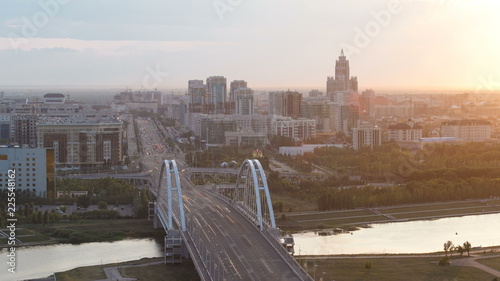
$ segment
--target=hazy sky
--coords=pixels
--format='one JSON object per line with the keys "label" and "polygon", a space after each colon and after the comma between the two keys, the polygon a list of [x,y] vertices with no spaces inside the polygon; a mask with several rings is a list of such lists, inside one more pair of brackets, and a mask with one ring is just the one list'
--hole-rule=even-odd
{"label": "hazy sky", "polygon": [[10,0],[2,2],[0,13],[0,86],[46,85],[139,88],[185,88],[189,79],[205,79],[209,76],[224,75],[228,80],[245,79],[252,88],[280,87],[285,88],[317,88],[324,91],[327,76],[333,75],[335,62],[343,46],[351,66],[351,75],[358,76],[360,91],[369,88],[394,88],[403,89],[426,88],[500,88],[500,16],[500,0],[353,0],[349,1],[329,0],[143,0],[139,1],[123,0]]}

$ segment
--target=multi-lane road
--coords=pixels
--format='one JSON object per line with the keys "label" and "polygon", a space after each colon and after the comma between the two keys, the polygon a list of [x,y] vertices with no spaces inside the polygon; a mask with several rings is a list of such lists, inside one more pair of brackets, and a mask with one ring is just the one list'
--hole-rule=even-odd
{"label": "multi-lane road", "polygon": [[[291,268],[275,247],[280,244],[272,244],[261,234],[259,229],[248,221],[229,204],[204,188],[195,186],[181,175],[181,182],[185,214],[188,221],[188,226],[192,244],[201,243],[202,247],[198,249],[202,258],[209,259],[204,261],[211,267],[213,279],[221,280],[303,280],[296,277],[294,272],[301,272],[300,266],[293,264]],[[166,143],[161,139],[161,135],[151,119],[137,119],[143,151],[142,163],[145,169],[153,170],[154,186],[156,186],[162,161],[166,159],[172,159],[176,156],[171,148],[165,147]],[[163,145],[163,149],[157,149],[158,145]],[[173,202],[178,204],[176,195]],[[182,166],[183,160],[177,162]],[[177,213],[178,207],[172,209]]]}
{"label": "multi-lane road", "polygon": [[[182,179],[182,185],[183,199],[186,215],[198,228],[206,246],[218,252],[213,258],[220,259],[226,273],[227,280],[301,280],[293,278],[293,271],[283,259],[279,252],[265,238],[257,227],[253,225],[227,203],[202,187],[195,187],[186,180]],[[293,269],[299,272],[300,268]]]}

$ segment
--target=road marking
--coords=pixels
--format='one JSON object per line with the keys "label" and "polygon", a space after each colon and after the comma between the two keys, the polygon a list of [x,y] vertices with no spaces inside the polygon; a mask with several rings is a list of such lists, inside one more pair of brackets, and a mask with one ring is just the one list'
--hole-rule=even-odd
{"label": "road marking", "polygon": [[270,274],[274,274],[274,273],[264,259],[261,258],[260,260],[264,266],[269,272]]}

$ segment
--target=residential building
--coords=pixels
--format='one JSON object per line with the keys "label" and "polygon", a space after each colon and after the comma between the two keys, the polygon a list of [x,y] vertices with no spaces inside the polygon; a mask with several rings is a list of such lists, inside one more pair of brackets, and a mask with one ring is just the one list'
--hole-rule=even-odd
{"label": "residential building", "polygon": [[242,115],[253,115],[254,113],[254,100],[253,91],[249,88],[238,88],[234,93],[235,114]]}
{"label": "residential building", "polygon": [[453,120],[441,123],[441,137],[453,137],[461,140],[478,142],[487,140],[491,138],[492,129],[492,125],[490,121],[484,120]]}
{"label": "residential building", "polygon": [[237,90],[241,88],[247,88],[247,82],[243,80],[235,80],[230,83],[230,102],[236,102],[236,100],[235,95]]}
{"label": "residential building", "polygon": [[214,110],[207,113],[210,114],[223,114],[230,110],[227,103],[227,85],[226,78],[222,76],[212,76],[207,78],[206,82],[207,90],[207,96],[206,103],[214,106]]}
{"label": "residential building", "polygon": [[302,94],[297,92],[286,91],[286,92],[280,91],[282,92],[269,92],[269,114],[274,114],[293,118],[297,118],[301,117]]}
{"label": "residential building", "polygon": [[269,133],[272,135],[276,135],[281,136],[290,137],[295,140],[298,141],[310,138],[316,138],[316,120],[301,118],[297,119],[293,119],[290,117],[286,117],[274,115],[270,117],[270,129]]}
{"label": "residential building", "polygon": [[24,196],[41,197],[53,197],[55,189],[55,181],[54,149],[35,148],[0,147],[0,189],[4,190],[9,187],[9,182],[14,182],[16,190],[22,190]]}
{"label": "residential building", "polygon": [[380,128],[376,127],[364,127],[360,128],[353,128],[353,149],[359,150],[363,147],[369,147],[373,150],[373,147],[380,146],[382,142],[381,137],[382,133]]}
{"label": "residential building", "polygon": [[388,126],[388,141],[395,141],[399,142],[404,141],[416,141],[423,137],[422,136],[423,127],[418,124],[415,124],[410,118],[407,122],[403,123],[399,123],[392,125]]}
{"label": "residential building", "polygon": [[37,135],[39,148],[53,148],[55,151],[55,162],[60,166],[84,166],[120,165],[123,160],[123,150],[124,135],[122,122],[115,120],[100,120],[86,119],[88,120],[74,119],[46,118],[38,122]]}

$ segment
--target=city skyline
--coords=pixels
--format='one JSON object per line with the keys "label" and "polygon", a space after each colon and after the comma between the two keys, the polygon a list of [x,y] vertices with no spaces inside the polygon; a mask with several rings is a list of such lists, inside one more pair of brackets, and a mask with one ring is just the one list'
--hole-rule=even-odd
{"label": "city skyline", "polygon": [[313,4],[305,1],[278,3],[216,0],[212,1],[148,1],[140,6],[131,1],[104,1],[92,4],[66,0],[47,0],[39,2],[21,1],[11,2],[0,14],[0,58],[7,66],[0,73],[0,87],[54,86],[67,87],[154,89],[187,88],[187,81],[215,76],[224,76],[229,81],[242,79],[251,83],[253,89],[318,89],[325,92],[325,77],[334,75],[335,61],[343,48],[352,71],[360,79],[359,92],[368,89],[406,89],[495,90],[500,88],[500,73],[496,67],[500,63],[499,42],[494,32],[500,21],[493,16],[500,4],[494,1],[475,1],[378,0],[367,3],[359,1],[343,2],[319,1]]}

